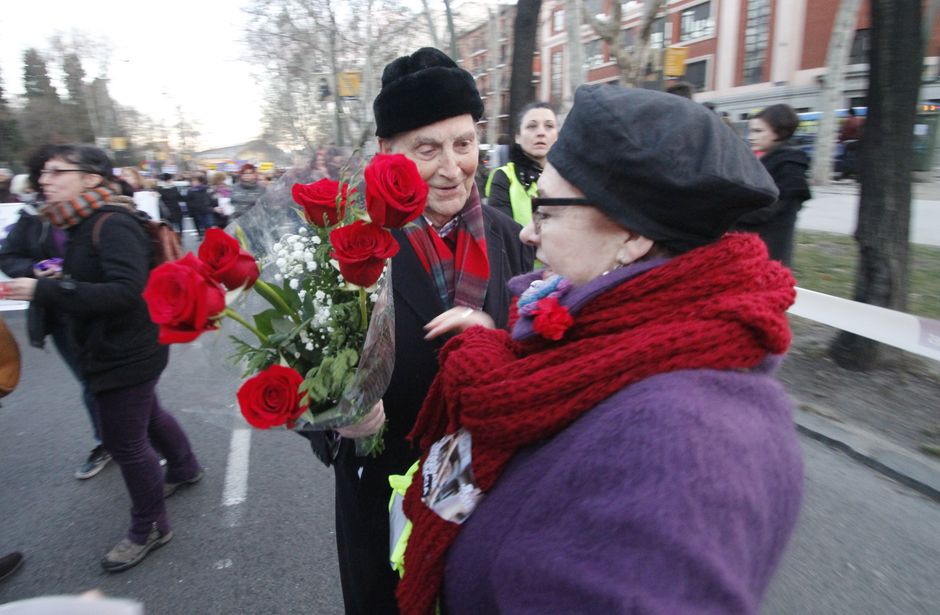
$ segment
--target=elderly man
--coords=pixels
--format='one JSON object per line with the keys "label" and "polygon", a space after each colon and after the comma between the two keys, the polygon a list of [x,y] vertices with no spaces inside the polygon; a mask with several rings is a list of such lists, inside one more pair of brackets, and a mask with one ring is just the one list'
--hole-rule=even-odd
{"label": "elderly man", "polygon": [[[395,370],[381,405],[358,425],[338,430],[339,439],[324,435],[310,436],[316,455],[335,466],[337,543],[346,612],[367,614],[398,613],[394,592],[398,578],[389,565],[388,503],[390,495],[389,474],[403,474],[419,455],[406,438],[438,368],[437,353],[448,336],[473,324],[506,325],[510,301],[507,280],[530,269],[532,262],[517,238],[521,227],[499,211],[482,207],[474,180],[480,154],[475,123],[483,115],[483,104],[470,74],[437,49],[424,48],[390,63],[384,70],[381,90],[373,104],[381,152],[401,153],[414,161],[429,189],[424,216],[404,229],[394,231],[401,248],[392,263],[396,334]],[[356,457],[353,438],[374,433],[387,417],[384,452],[376,457]]]}

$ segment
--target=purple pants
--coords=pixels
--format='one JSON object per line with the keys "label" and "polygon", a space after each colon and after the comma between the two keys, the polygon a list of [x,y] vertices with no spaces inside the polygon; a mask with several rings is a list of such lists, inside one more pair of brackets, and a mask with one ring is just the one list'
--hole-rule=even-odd
{"label": "purple pants", "polygon": [[[178,422],[160,406],[155,389],[158,378],[138,385],[96,393],[95,400],[97,404],[102,442],[120,468],[132,502],[130,528],[127,535],[129,539],[143,545],[154,526],[162,532],[169,531],[170,527],[166,513],[163,495],[163,482],[181,482],[192,477],[201,470],[187,437]],[[165,478],[156,449],[167,459]]]}

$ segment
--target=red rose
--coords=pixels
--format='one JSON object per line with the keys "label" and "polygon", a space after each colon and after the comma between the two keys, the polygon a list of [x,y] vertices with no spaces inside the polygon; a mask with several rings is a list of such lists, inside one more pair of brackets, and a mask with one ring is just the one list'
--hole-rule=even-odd
{"label": "red rose", "polygon": [[557,341],[561,339],[574,322],[567,308],[561,305],[555,297],[548,297],[538,301],[532,313],[534,317],[533,324],[533,330],[544,338]]}
{"label": "red rose", "polygon": [[424,210],[428,192],[428,186],[421,176],[414,162],[402,154],[377,154],[364,171],[366,186],[366,206],[373,223],[386,228],[400,228],[420,216]]}
{"label": "red rose", "polygon": [[332,257],[339,261],[340,271],[346,280],[353,284],[363,287],[373,286],[380,276],[386,261],[397,253],[399,247],[397,242],[389,231],[374,224],[358,220],[351,224],[334,229],[330,234],[330,241],[333,247]]}
{"label": "red rose", "polygon": [[190,342],[207,330],[217,329],[214,320],[225,308],[225,290],[210,277],[203,264],[191,252],[179,260],[162,264],[152,271],[143,293],[152,321],[160,326],[159,342],[163,344]]}
{"label": "red rose", "polygon": [[278,365],[273,365],[243,383],[237,393],[240,409],[247,422],[254,427],[262,429],[285,425],[292,428],[296,420],[305,410],[300,404],[301,396],[298,389],[303,381],[303,376],[294,369]]}
{"label": "red rose", "polygon": [[295,202],[303,208],[307,219],[310,223],[320,227],[333,226],[345,215],[345,208],[350,197],[355,193],[354,189],[350,191],[349,185],[344,183],[342,190],[342,196],[337,204],[337,197],[340,191],[339,182],[325,178],[310,184],[293,184],[292,189],[292,195]]}
{"label": "red rose", "polygon": [[199,259],[203,262],[210,276],[230,290],[242,287],[250,288],[258,278],[260,273],[257,263],[251,254],[242,249],[238,241],[219,228],[211,228],[206,231],[204,239],[198,250]]}

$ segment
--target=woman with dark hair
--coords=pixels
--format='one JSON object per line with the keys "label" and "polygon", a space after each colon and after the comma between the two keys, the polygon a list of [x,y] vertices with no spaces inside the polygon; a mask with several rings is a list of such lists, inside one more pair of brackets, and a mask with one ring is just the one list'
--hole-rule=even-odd
{"label": "woman with dark hair", "polygon": [[735,230],[758,233],[767,245],[771,257],[791,267],[794,243],[794,235],[797,215],[804,202],[812,197],[806,177],[810,158],[801,150],[786,144],[797,128],[800,120],[793,108],[784,104],[775,104],[764,109],[749,120],[748,137],[752,150],[773,178],[780,193],[776,202],[770,206],[744,215],[736,222]]}
{"label": "woman with dark hair", "polygon": [[[103,444],[120,467],[132,503],[130,528],[126,536],[100,562],[106,571],[115,572],[135,566],[151,551],[165,544],[173,537],[163,500],[183,484],[193,484],[202,478],[202,470],[180,425],[161,405],[154,390],[168,360],[168,349],[158,343],[158,329],[152,322],[141,294],[148,278],[151,255],[150,241],[133,215],[133,199],[121,195],[112,175],[112,161],[100,149],[82,145],[53,145],[39,177],[46,202],[39,210],[52,224],[67,231],[68,237],[61,278],[17,278],[8,283],[8,298],[22,300],[65,314],[78,351],[78,364],[96,405]],[[164,477],[155,446],[166,459],[167,469]]]}
{"label": "woman with dark hair", "polygon": [[485,194],[488,199],[487,203],[523,225],[527,224],[531,218],[531,198],[537,195],[537,181],[544,167],[547,155],[558,136],[557,118],[550,105],[544,102],[534,102],[524,107],[518,117],[518,125],[514,143],[511,147],[507,164],[494,170],[490,175],[485,188]]}

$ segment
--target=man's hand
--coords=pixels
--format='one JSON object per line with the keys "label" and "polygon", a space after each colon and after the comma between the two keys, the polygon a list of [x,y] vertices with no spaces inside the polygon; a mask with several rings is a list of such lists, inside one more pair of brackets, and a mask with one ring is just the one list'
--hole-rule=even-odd
{"label": "man's hand", "polygon": [[455,307],[437,316],[424,327],[426,331],[425,339],[430,340],[451,332],[459,333],[472,326],[479,325],[491,329],[495,328],[495,323],[490,315],[480,310],[464,307]]}
{"label": "man's hand", "polygon": [[378,432],[382,427],[386,420],[383,401],[380,399],[365,417],[356,423],[345,427],[337,428],[335,431],[341,436],[345,438],[354,439],[370,436]]}

